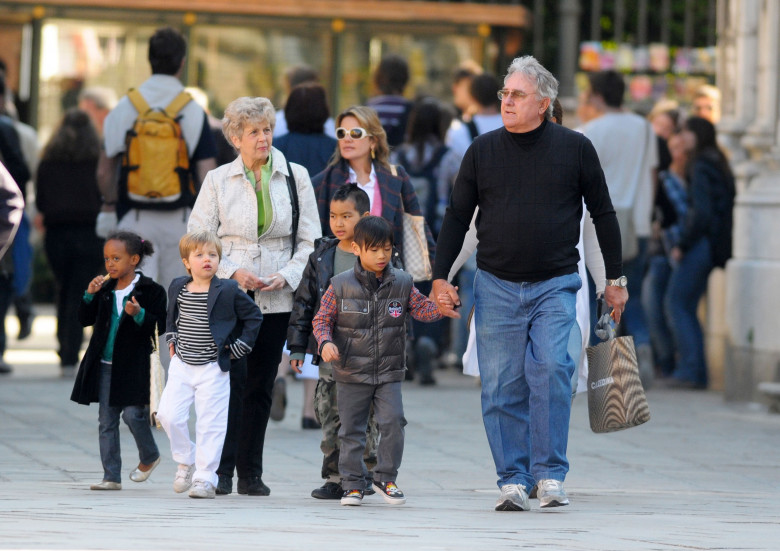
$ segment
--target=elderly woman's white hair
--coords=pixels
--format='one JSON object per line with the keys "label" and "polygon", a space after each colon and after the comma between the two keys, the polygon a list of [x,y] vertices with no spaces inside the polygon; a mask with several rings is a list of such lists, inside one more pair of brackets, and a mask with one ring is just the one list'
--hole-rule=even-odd
{"label": "elderly woman's white hair", "polygon": [[223,133],[229,143],[232,144],[232,137],[241,138],[244,127],[248,124],[259,124],[268,123],[273,131],[275,124],[275,110],[270,100],[263,97],[240,97],[232,101],[226,108],[222,122],[222,127]]}
{"label": "elderly woman's white hair", "polygon": [[520,57],[514,59],[508,68],[508,72],[504,80],[504,85],[513,74],[518,73],[525,75],[536,83],[536,91],[538,99],[548,98],[550,101],[547,111],[547,118],[552,117],[553,105],[558,93],[558,80],[542,65],[532,56],[529,55]]}

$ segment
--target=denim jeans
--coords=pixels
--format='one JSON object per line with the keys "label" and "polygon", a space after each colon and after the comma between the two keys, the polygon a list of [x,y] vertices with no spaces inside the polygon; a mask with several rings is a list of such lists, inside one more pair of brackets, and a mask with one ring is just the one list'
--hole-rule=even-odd
{"label": "denim jeans", "polygon": [[629,298],[621,318],[622,334],[632,336],[636,347],[650,343],[650,337],[641,298],[642,294],[642,284],[647,268],[647,262],[648,238],[638,238],[639,250],[637,256],[623,264],[623,272],[628,279],[628,287]]}
{"label": "denim jeans", "polygon": [[668,323],[672,329],[678,354],[677,367],[671,375],[675,378],[706,387],[708,380],[706,363],[704,353],[704,344],[703,333],[697,315],[698,304],[707,287],[708,277],[713,268],[711,248],[708,238],[702,238],[687,252],[672,272],[670,277],[664,305]]}
{"label": "denim jeans", "polygon": [[104,480],[121,483],[121,458],[119,428],[119,422],[120,414],[132,433],[139,451],[139,458],[141,463],[148,465],[157,460],[160,456],[150,425],[148,406],[138,406],[114,407],[109,405],[112,364],[105,362],[101,362],[100,369],[99,404],[99,443],[101,459],[104,471]]}
{"label": "denim jeans", "polygon": [[529,491],[539,479],[552,479],[563,481],[568,470],[566,454],[571,406],[572,379],[575,363],[567,351],[571,328],[575,321],[576,293],[583,283],[577,273],[533,283],[517,283],[503,280],[483,270],[478,270],[475,279],[475,320],[479,366],[482,385],[482,415],[498,478],[498,485],[523,484]]}
{"label": "denim jeans", "polygon": [[[636,257],[623,263],[623,273],[628,279],[627,291],[629,295],[629,299],[625,307],[619,327],[620,335],[632,335],[636,347],[650,343],[650,335],[643,305],[642,293],[643,289],[643,281],[647,268],[647,262],[648,238],[638,238],[639,251]],[[595,285],[589,273],[588,274],[591,327],[590,338],[590,345],[594,346],[603,341],[595,335],[595,327],[598,320],[598,313]]]}
{"label": "denim jeans", "polygon": [[648,270],[643,282],[641,298],[648,326],[655,363],[665,376],[671,375],[675,366],[675,352],[674,341],[664,311],[664,298],[666,294],[672,269],[668,259],[665,255],[654,255],[649,259]]}

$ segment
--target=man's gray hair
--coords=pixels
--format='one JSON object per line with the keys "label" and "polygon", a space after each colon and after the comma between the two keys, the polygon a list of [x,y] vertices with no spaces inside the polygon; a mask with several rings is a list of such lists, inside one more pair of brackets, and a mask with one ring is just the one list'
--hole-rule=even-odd
{"label": "man's gray hair", "polygon": [[117,93],[111,88],[100,86],[92,86],[82,89],[78,96],[79,103],[80,101],[85,100],[92,102],[97,109],[111,110],[117,105]]}
{"label": "man's gray hair", "polygon": [[553,104],[558,94],[558,80],[542,65],[532,56],[528,55],[520,57],[514,59],[508,68],[508,72],[504,80],[504,85],[513,74],[518,73],[522,74],[531,79],[536,83],[536,91],[538,99],[548,98],[550,101],[547,111],[548,118],[552,116]]}
{"label": "man's gray hair", "polygon": [[232,137],[241,138],[245,125],[252,124],[259,124],[268,123],[273,131],[276,120],[274,107],[269,99],[261,97],[239,97],[231,102],[225,109],[222,125],[223,133],[227,140],[232,145]]}

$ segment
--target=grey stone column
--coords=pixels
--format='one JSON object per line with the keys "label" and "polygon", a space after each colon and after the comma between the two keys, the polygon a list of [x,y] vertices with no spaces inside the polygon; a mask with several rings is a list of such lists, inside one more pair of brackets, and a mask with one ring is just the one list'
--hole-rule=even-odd
{"label": "grey stone column", "polygon": [[564,98],[576,98],[575,81],[575,75],[577,68],[577,62],[579,54],[579,18],[582,10],[579,0],[559,0],[559,35],[560,39],[559,72],[557,76],[559,80],[559,97]]}
{"label": "grey stone column", "polygon": [[754,401],[761,399],[756,387],[762,381],[780,381],[780,338],[776,335],[780,324],[780,233],[780,115],[777,97],[780,90],[780,3],[755,0],[721,0],[718,17],[727,14],[719,47],[723,58],[719,68],[719,83],[727,87],[723,105],[730,111],[720,127],[736,155],[732,159],[738,187],[734,218],[734,239],[733,256],[726,268],[725,316],[728,336],[727,340],[724,377],[725,399]]}

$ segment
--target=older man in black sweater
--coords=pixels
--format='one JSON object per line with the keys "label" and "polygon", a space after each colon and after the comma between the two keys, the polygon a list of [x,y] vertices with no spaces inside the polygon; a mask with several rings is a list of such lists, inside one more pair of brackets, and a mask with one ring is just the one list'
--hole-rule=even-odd
{"label": "older man in black sweater", "polygon": [[582,284],[577,270],[579,229],[584,201],[593,220],[606,267],[607,283],[605,298],[618,320],[628,298],[622,271],[620,231],[597,155],[587,137],[545,120],[557,93],[558,81],[531,56],[514,59],[499,95],[504,128],[478,136],[464,157],[439,236],[435,266],[433,297],[448,291],[451,300],[438,303],[444,315],[459,316],[447,303],[459,304],[457,289],[445,280],[460,249],[477,205],[480,209],[477,221],[478,247],[475,283],[475,322],[482,391],[482,415],[502,491],[495,510],[529,510],[528,491],[536,485],[542,508],[569,504],[562,484],[568,471],[566,452],[571,401],[571,377],[576,365],[567,352],[567,342],[575,316],[575,294]]}

